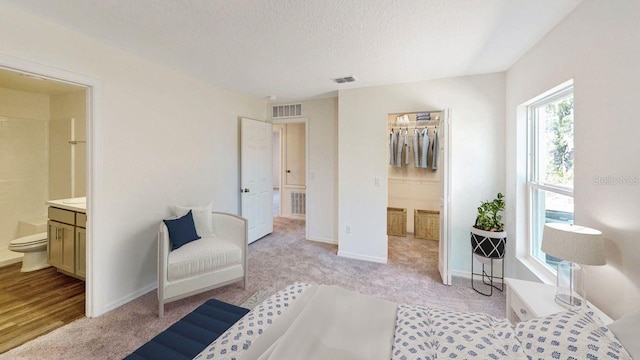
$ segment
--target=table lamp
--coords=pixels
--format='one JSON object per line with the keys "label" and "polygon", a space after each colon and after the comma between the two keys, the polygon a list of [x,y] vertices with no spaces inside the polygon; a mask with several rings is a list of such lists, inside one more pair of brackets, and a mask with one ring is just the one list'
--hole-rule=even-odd
{"label": "table lamp", "polygon": [[556,302],[565,307],[569,308],[582,305],[582,300],[586,300],[585,274],[580,265],[606,265],[606,260],[604,254],[602,233],[598,230],[582,226],[563,223],[546,223],[544,227],[541,250],[545,253],[563,260],[558,264]]}

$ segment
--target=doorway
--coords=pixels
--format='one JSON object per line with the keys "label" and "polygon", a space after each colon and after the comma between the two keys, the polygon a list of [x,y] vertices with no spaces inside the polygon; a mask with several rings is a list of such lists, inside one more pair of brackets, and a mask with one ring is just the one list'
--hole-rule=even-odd
{"label": "doorway", "polygon": [[[86,315],[87,300],[85,287],[86,261],[85,243],[86,223],[79,219],[86,219],[86,191],[87,155],[86,151],[87,105],[88,94],[87,87],[5,67],[0,65],[0,137],[4,140],[0,153],[0,166],[6,170],[2,172],[0,200],[4,205],[0,211],[0,271],[6,279],[3,292],[9,310],[5,312],[0,327],[10,334],[26,327],[31,329],[0,347],[2,352],[52,330],[52,324],[63,325]],[[52,241],[52,216],[48,216],[49,202],[63,203],[70,207],[78,208],[82,216],[75,216],[76,212],[69,209],[65,215],[74,214],[74,221],[64,216],[65,224],[56,233],[56,238]],[[37,242],[37,248],[21,248],[22,239]],[[64,248],[64,252],[51,250]]]}
{"label": "doorway", "polygon": [[281,180],[281,170],[282,144],[283,125],[276,125],[273,129],[272,154],[272,165],[273,187],[273,217],[275,218],[280,216],[281,212],[281,198],[280,194]]}
{"label": "doorway", "polygon": [[[85,310],[84,314],[88,317],[94,317],[93,280],[95,276],[93,268],[93,243],[95,231],[94,212],[99,195],[96,189],[100,189],[102,185],[101,169],[97,169],[94,165],[97,158],[101,158],[101,143],[96,133],[100,123],[96,116],[99,105],[95,94],[99,92],[101,86],[98,80],[82,75],[16,58],[5,56],[0,56],[0,70],[22,74],[37,79],[43,79],[55,84],[66,84],[82,88],[85,92],[85,103],[86,127],[84,131],[86,136],[84,144],[86,168],[83,173],[87,176],[84,180],[86,194],[86,213],[90,215],[86,219],[85,229],[86,233],[84,239],[86,252],[85,261],[86,265],[85,274]],[[76,139],[78,145],[80,140]]]}
{"label": "doorway", "polygon": [[279,217],[298,220],[305,220],[305,234],[306,232],[306,218],[309,207],[307,201],[307,194],[310,186],[308,172],[308,118],[289,118],[285,119],[272,120],[273,128],[273,159],[274,185],[274,217]]}
{"label": "doorway", "polygon": [[387,233],[391,247],[392,242],[400,239],[408,241],[428,242],[429,248],[438,252],[438,263],[443,283],[450,284],[451,278],[448,268],[449,241],[448,236],[448,180],[449,165],[448,132],[448,110],[438,110],[387,114],[388,134],[388,146],[387,150],[388,176]]}

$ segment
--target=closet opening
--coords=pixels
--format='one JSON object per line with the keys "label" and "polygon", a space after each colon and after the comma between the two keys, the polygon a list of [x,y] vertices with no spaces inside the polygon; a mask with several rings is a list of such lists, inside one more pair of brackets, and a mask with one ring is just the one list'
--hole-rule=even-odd
{"label": "closet opening", "polygon": [[387,229],[389,252],[402,251],[393,248],[402,241],[415,242],[422,242],[420,249],[426,253],[414,255],[422,259],[436,259],[428,253],[438,252],[438,263],[444,284],[450,284],[447,263],[447,254],[448,238],[446,212],[447,186],[448,154],[445,145],[447,138],[443,137],[445,133],[447,110],[387,114],[388,134],[388,186]]}

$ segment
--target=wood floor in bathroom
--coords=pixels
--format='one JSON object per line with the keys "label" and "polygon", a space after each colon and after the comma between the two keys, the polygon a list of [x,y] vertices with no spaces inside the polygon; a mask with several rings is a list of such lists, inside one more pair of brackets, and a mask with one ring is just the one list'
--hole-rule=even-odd
{"label": "wood floor in bathroom", "polygon": [[53,267],[26,273],[20,273],[21,263],[11,265],[0,268],[0,354],[5,352],[26,342],[80,318],[84,317],[85,309],[85,282],[60,273]]}

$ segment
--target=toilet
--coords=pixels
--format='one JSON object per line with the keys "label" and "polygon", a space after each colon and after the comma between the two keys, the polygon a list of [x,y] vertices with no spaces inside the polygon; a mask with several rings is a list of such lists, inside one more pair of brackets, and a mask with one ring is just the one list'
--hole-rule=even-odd
{"label": "toilet", "polygon": [[45,268],[50,266],[47,262],[47,218],[36,218],[19,222],[18,237],[10,242],[8,249],[14,252],[23,253],[23,256],[21,272],[29,272]]}

